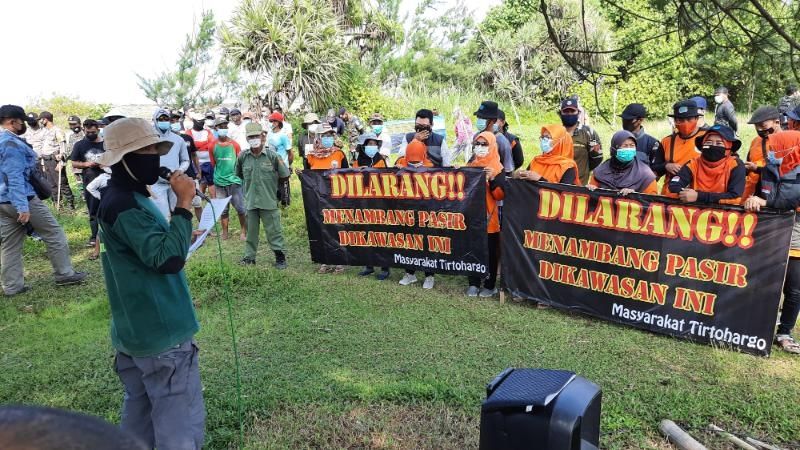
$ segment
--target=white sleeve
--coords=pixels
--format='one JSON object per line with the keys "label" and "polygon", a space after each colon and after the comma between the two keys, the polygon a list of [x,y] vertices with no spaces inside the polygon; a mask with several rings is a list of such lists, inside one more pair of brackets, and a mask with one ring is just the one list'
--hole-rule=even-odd
{"label": "white sleeve", "polygon": [[86,190],[94,197],[99,200],[101,196],[100,190],[106,186],[110,176],[106,174],[102,174],[96,178],[86,186]]}
{"label": "white sleeve", "polygon": [[452,167],[452,156],[451,152],[447,146],[446,139],[443,139],[441,146],[442,163],[443,167]]}

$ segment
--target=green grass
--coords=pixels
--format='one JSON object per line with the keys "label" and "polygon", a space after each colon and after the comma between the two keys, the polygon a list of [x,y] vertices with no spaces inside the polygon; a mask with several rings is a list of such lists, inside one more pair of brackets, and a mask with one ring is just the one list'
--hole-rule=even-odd
{"label": "green grass", "polygon": [[[669,448],[656,430],[663,418],[675,420],[713,448],[726,447],[705,429],[710,423],[787,447],[799,445],[800,359],[777,351],[769,358],[760,358],[682,341],[555,310],[540,310],[521,304],[464,298],[465,278],[439,277],[433,291],[398,286],[399,270],[386,282],[358,278],[354,267],[342,275],[318,275],[309,256],[299,187],[295,178],[294,201],[284,222],[289,245],[289,269],[280,273],[272,268],[273,255],[262,246],[256,267],[237,266],[244,245],[234,240],[223,243],[224,261],[229,274],[241,356],[246,448],[425,448],[448,449],[477,448],[479,415],[485,384],[506,367],[544,367],[572,370],[599,384],[603,390],[602,443],[604,448]],[[19,297],[0,299],[0,403],[33,403],[78,410],[118,422],[123,390],[112,369],[113,353],[108,336],[109,312],[99,263],[87,260],[90,250],[82,247],[88,236],[85,214],[59,216],[69,237],[77,268],[91,271],[91,282],[81,287],[54,288],[42,244],[29,241],[25,247],[26,275],[34,290]],[[215,449],[235,447],[238,434],[234,365],[223,286],[214,245],[207,245],[189,260],[186,270],[200,319],[201,368],[207,411],[207,447]]]}

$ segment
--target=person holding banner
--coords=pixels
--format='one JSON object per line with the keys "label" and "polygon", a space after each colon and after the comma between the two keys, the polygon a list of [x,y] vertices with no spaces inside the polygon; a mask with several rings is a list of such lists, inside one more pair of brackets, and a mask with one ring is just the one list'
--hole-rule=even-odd
{"label": "person holding banner", "polygon": [[731,128],[717,124],[708,129],[705,134],[695,139],[695,145],[701,149],[701,156],[694,158],[684,165],[676,175],[669,181],[668,188],[670,192],[677,195],[682,202],[740,204],[744,190],[746,175],[746,168],[736,155],[741,143]]}
{"label": "person holding banner", "polygon": [[611,159],[605,161],[595,168],[586,187],[590,190],[598,188],[616,190],[623,196],[636,192],[654,195],[658,194],[656,177],[646,162],[637,157],[637,137],[629,131],[621,130],[614,134],[611,141]]}
{"label": "person holding banner", "polygon": [[[753,212],[760,211],[761,206],[785,210],[800,208],[800,185],[796,181],[800,175],[800,131],[785,131],[770,138],[770,150],[767,156],[767,162],[761,173],[761,178],[755,195],[748,198],[744,203],[745,210]],[[784,351],[795,354],[800,354],[800,345],[790,334],[795,325],[800,311],[800,215],[796,215],[790,243],[789,257],[783,291],[784,299],[776,334],[775,341]]]}
{"label": "person holding banner", "polygon": [[541,154],[533,158],[527,171],[519,171],[515,173],[516,178],[532,181],[580,185],[577,165],[573,158],[574,150],[572,138],[567,132],[564,126],[553,124],[543,126],[541,130],[540,143]]}
{"label": "person holding banner", "polygon": [[[309,152],[307,152],[304,161],[304,168],[308,170],[326,170],[349,167],[346,155],[340,148],[335,146],[335,135],[334,130],[329,123],[323,123],[316,126],[316,135],[314,139],[313,149]],[[334,273],[339,274],[344,272],[344,266],[338,265],[333,268],[323,263],[318,270],[318,274]]]}
{"label": "person holding banner", "polygon": [[483,286],[481,290],[481,276],[472,276],[468,277],[469,285],[466,294],[469,298],[479,296],[485,298],[491,297],[497,294],[496,282],[498,269],[500,248],[500,206],[498,202],[504,200],[507,183],[503,165],[500,161],[496,138],[493,132],[485,131],[478,135],[473,143],[473,157],[467,165],[469,167],[480,167],[484,169],[486,176],[486,205],[488,241],[489,269],[488,275],[483,281]]}
{"label": "person holding banner", "polygon": [[747,171],[747,176],[743,198],[745,200],[751,197],[756,191],[756,187],[760,178],[762,169],[765,165],[768,151],[771,150],[770,143],[775,136],[783,131],[780,121],[781,115],[780,111],[775,106],[761,106],[755,110],[748,123],[753,125],[758,136],[751,141],[750,147],[744,164]]}
{"label": "person holding banner", "polygon": [[[360,136],[356,148],[357,153],[356,158],[353,162],[353,167],[356,168],[362,167],[387,168],[386,159],[380,152],[382,146],[382,142],[374,133],[368,133]],[[387,279],[390,275],[390,271],[389,267],[382,267],[376,278],[381,281]],[[357,275],[362,276],[368,276],[374,273],[374,268],[371,266],[365,266],[363,270]]]}
{"label": "person holding banner", "polygon": [[[396,167],[412,167],[416,168],[425,167],[436,167],[435,163],[428,159],[427,146],[421,141],[415,139],[407,144],[404,157],[400,157],[396,162]],[[418,280],[414,270],[406,270],[405,274],[399,282],[400,285],[406,286],[417,282]],[[423,289],[432,289],[435,284],[434,272],[425,272],[425,279],[423,283]]]}

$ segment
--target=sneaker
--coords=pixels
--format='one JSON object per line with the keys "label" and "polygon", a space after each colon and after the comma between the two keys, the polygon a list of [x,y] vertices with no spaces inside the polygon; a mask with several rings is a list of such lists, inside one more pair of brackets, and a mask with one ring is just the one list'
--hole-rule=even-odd
{"label": "sneaker", "polygon": [[431,289],[433,288],[435,284],[435,280],[434,276],[428,276],[424,279],[423,288],[424,289]]}
{"label": "sneaker", "polygon": [[76,272],[71,276],[69,276],[55,281],[57,286],[64,286],[76,284],[80,283],[86,279],[89,273],[86,272]]}
{"label": "sneaker", "polygon": [[327,265],[323,264],[319,267],[317,274],[325,274],[330,273],[333,269]]}
{"label": "sneaker", "polygon": [[479,297],[485,298],[492,297],[498,294],[498,289],[496,288],[492,289],[488,289],[484,288],[485,289],[481,289],[479,293]]}
{"label": "sneaker", "polygon": [[374,271],[373,267],[365,267],[365,268],[357,274],[360,276],[366,276],[370,275],[374,273]]}
{"label": "sneaker", "polygon": [[399,282],[400,285],[405,286],[415,283],[418,281],[417,277],[413,274],[406,273],[403,277]]}
{"label": "sneaker", "polygon": [[376,279],[380,281],[386,280],[390,275],[390,271],[387,270],[379,272],[376,276]]}
{"label": "sneaker", "polygon": [[241,265],[255,265],[256,261],[254,259],[244,257],[246,258],[242,258],[239,263]]}
{"label": "sneaker", "polygon": [[283,270],[287,268],[288,267],[285,254],[281,251],[275,251],[275,256],[276,260],[274,266],[279,270]]}
{"label": "sneaker", "polygon": [[24,285],[20,290],[12,293],[5,293],[4,295],[7,297],[11,297],[22,294],[31,290],[31,287],[28,285]]}
{"label": "sneaker", "polygon": [[480,289],[478,287],[474,286],[469,286],[469,287],[466,292],[466,296],[471,297],[477,297],[479,294]]}

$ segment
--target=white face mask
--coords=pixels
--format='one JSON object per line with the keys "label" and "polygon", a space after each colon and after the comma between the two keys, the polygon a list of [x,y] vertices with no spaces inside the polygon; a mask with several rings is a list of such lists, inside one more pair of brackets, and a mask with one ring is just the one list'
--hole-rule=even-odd
{"label": "white face mask", "polygon": [[257,148],[261,147],[261,138],[251,138],[253,139],[248,139],[248,144],[249,144],[251,148]]}
{"label": "white face mask", "polygon": [[214,125],[214,121],[212,120],[205,120],[205,126],[208,127],[213,127]]}
{"label": "white face mask", "polygon": [[724,97],[721,95],[716,95],[714,98],[715,103],[720,104],[724,101]]}
{"label": "white face mask", "polygon": [[484,145],[477,145],[473,147],[473,152],[476,156],[480,157],[484,157],[489,154],[489,150],[488,146]]}

